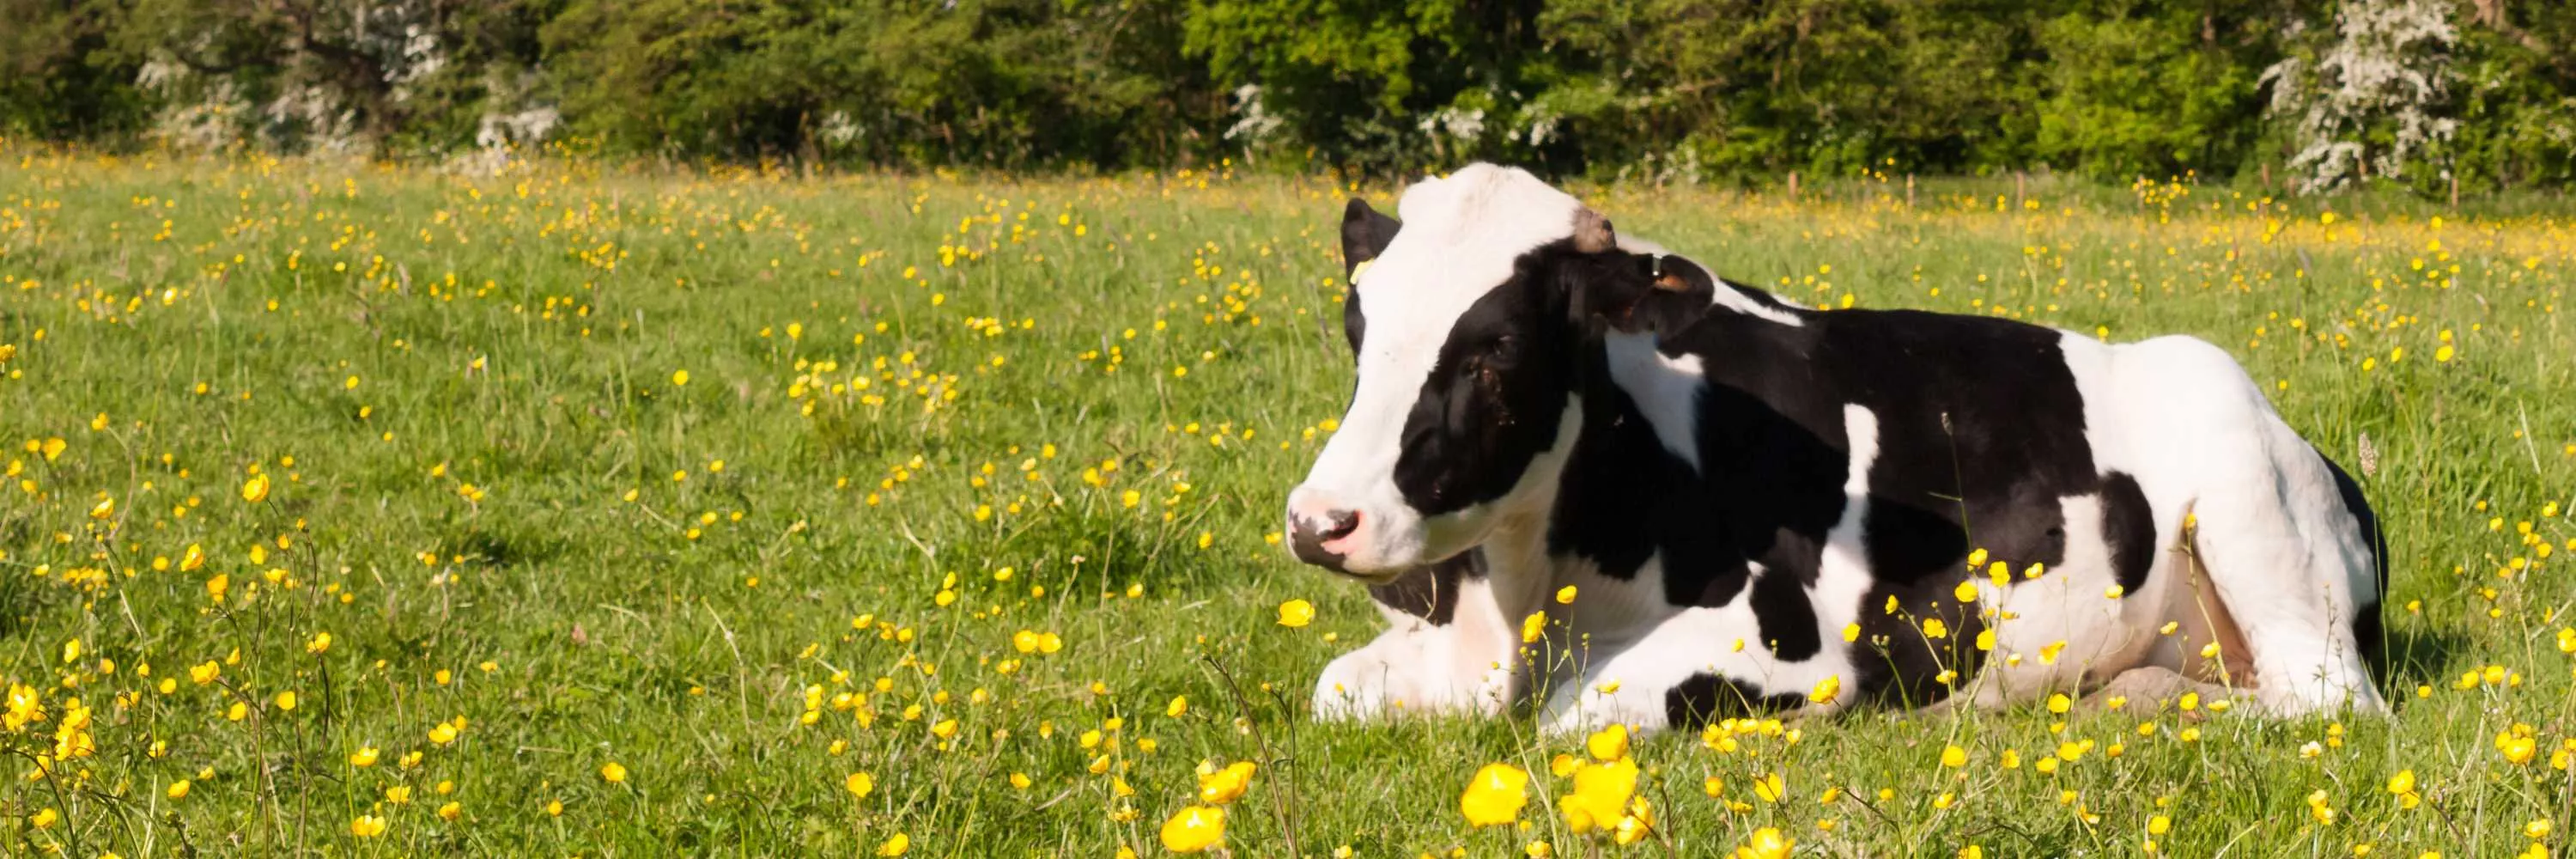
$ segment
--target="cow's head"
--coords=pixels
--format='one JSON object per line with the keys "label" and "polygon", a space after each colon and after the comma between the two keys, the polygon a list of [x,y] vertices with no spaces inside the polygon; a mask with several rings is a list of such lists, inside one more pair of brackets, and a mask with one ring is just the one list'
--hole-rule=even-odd
{"label": "cow's head", "polygon": [[1352,288],[1345,301],[1345,325],[1359,374],[1349,409],[1305,481],[1290,494],[1287,517],[1291,545],[1299,559],[1379,583],[1475,547],[1507,516],[1541,512],[1581,422],[1576,400],[1580,353],[1595,318],[1619,319],[1657,285],[1656,255],[1623,252],[1608,219],[1519,169],[1477,165],[1411,186],[1398,204],[1399,222],[1354,199],[1346,209],[1341,235]]}

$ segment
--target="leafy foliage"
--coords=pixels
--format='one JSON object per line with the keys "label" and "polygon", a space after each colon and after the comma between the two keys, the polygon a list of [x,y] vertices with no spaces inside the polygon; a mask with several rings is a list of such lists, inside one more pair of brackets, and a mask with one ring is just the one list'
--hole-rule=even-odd
{"label": "leafy foliage", "polygon": [[1444,0],[720,0],[0,0],[15,27],[0,38],[0,131],[52,140],[506,158],[513,147],[554,139],[636,156],[904,167],[1187,167],[1234,157],[1275,170],[1349,169],[1386,176],[1489,158],[1536,165],[1554,173],[1692,183],[1785,173],[2067,171],[2113,181],[2288,169],[2309,190],[2390,177],[2427,191],[2456,175],[2472,187],[2567,184],[2576,158],[2576,22],[2534,0]]}

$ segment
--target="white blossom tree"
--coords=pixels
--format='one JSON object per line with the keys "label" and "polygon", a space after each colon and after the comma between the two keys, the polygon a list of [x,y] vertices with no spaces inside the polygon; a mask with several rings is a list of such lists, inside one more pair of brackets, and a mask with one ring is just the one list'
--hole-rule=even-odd
{"label": "white blossom tree", "polygon": [[2338,9],[2330,41],[2315,56],[2293,56],[2268,67],[2260,80],[2271,88],[2269,114],[2287,119],[2298,150],[2289,163],[2301,194],[2329,191],[2372,174],[2395,178],[2455,132],[2457,121],[2447,115],[2458,33],[2450,18],[2452,7],[2446,0],[2345,0]]}

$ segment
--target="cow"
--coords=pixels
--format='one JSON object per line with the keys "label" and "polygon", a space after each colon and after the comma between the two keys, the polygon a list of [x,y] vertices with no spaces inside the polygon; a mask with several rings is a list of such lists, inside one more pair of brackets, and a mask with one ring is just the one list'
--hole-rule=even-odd
{"label": "cow", "polygon": [[1617,723],[1647,731],[1745,713],[1811,715],[1854,707],[2002,706],[2058,693],[2151,701],[2190,693],[2279,716],[2387,707],[2372,683],[2386,570],[2379,526],[2355,482],[2286,424],[2227,352],[2180,335],[2121,344],[2007,319],[1902,310],[1811,310],[1715,276],[1703,265],[1618,233],[1606,217],[1523,170],[1479,164],[1408,187],[1393,218],[1354,198],[1340,225],[1348,286],[1342,314],[1358,375],[1346,414],[1286,503],[1287,543],[1299,560],[1369,584],[1391,628],[1323,670],[1313,700],[1318,718],[1525,712],[1557,734]]}

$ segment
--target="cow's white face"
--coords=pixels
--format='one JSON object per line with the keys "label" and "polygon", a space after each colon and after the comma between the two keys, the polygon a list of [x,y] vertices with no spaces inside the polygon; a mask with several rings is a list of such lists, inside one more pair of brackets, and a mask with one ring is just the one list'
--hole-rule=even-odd
{"label": "cow's white face", "polygon": [[1287,517],[1292,549],[1301,560],[1379,583],[1477,546],[1504,516],[1531,509],[1548,495],[1558,462],[1580,425],[1574,394],[1577,283],[1601,276],[1640,278],[1631,257],[1617,252],[1608,222],[1573,198],[1521,170],[1479,164],[1411,187],[1398,203],[1399,223],[1352,200],[1342,229],[1352,283],[1344,318],[1359,375],[1350,408],[1305,481],[1290,494]]}

